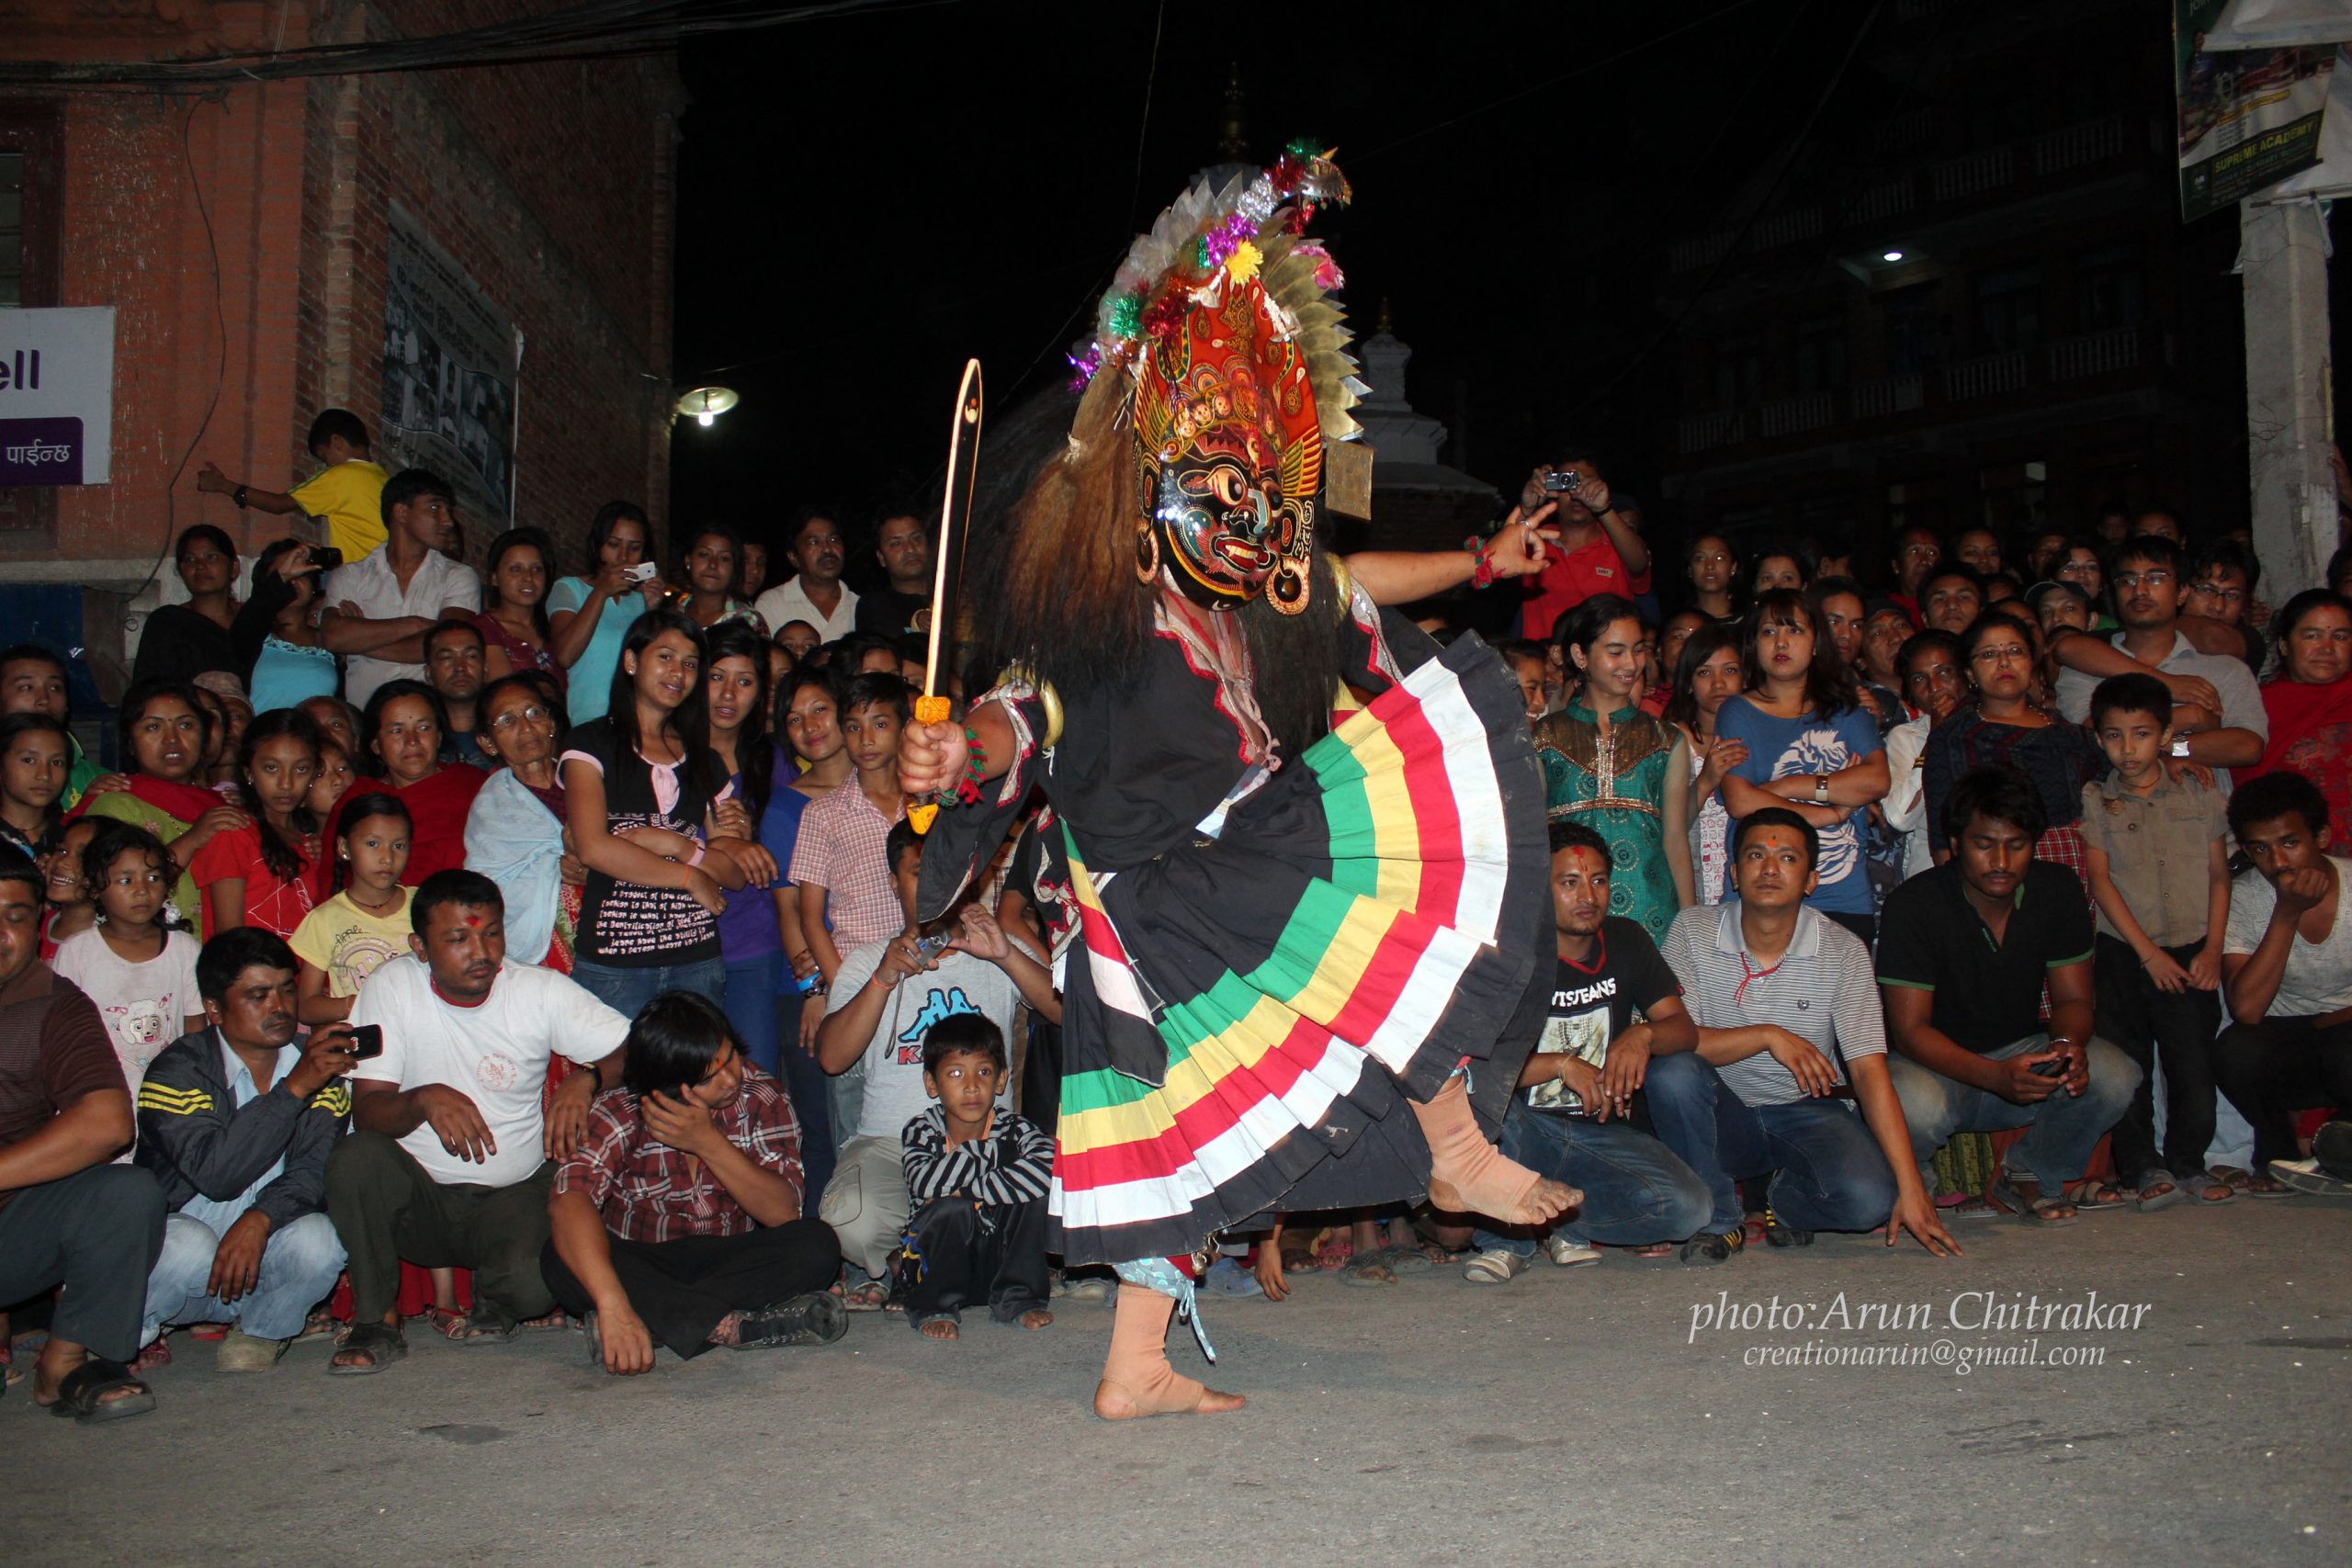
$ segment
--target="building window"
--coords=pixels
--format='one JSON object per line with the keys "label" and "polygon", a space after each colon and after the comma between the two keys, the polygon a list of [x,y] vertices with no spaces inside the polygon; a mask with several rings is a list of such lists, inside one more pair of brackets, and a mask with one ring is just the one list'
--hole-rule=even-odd
{"label": "building window", "polygon": [[1804,394],[1834,389],[1846,384],[1848,361],[1846,322],[1841,315],[1829,315],[1801,322],[1796,330],[1794,361],[1796,391]]}
{"label": "building window", "polygon": [[1719,341],[1713,346],[1714,402],[1717,411],[1731,411],[1756,404],[1760,396],[1764,359],[1761,341],[1751,334]]}
{"label": "building window", "polygon": [[2089,333],[2138,327],[2142,321],[2143,273],[2138,248],[2127,246],[2105,250],[2082,257],[2075,269],[2075,316],[2077,332]]}
{"label": "building window", "polygon": [[2041,340],[2041,271],[2038,264],[1993,270],[1979,276],[1975,285],[1976,323],[1982,348],[1984,353],[2001,353],[2035,346]]}
{"label": "building window", "polygon": [[1980,471],[1983,525],[2006,539],[2026,537],[2041,531],[2047,524],[2047,464],[2041,461],[2029,461],[1988,467]]}
{"label": "building window", "polygon": [[[13,104],[0,99],[0,308],[53,306],[58,300],[60,120],[52,106]],[[0,537],[48,529],[54,518],[54,489],[0,487]]]}
{"label": "building window", "polygon": [[1937,307],[1939,284],[1928,282],[1885,292],[1877,298],[1884,319],[1887,366],[1891,375],[1914,375],[1933,367],[1941,357]]}

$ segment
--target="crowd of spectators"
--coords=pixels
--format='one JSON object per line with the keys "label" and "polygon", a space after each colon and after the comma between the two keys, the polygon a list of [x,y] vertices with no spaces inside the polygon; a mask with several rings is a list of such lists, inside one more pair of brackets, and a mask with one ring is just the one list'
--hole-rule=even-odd
{"label": "crowd of spectators", "polygon": [[[452,489],[428,471],[377,467],[359,421],[330,410],[312,431],[320,474],[284,496],[201,473],[241,508],[316,521],[243,564],[227,532],[199,524],[176,540],[186,600],[151,616],[120,701],[112,772],[74,733],[62,656],[30,644],[0,654],[0,1307],[46,1321],[32,1395],[85,1421],[153,1408],[146,1372],[202,1337],[222,1371],[267,1372],[298,1340],[331,1337],[330,1372],[380,1373],[406,1356],[413,1327],[468,1345],[575,1328],[607,1371],[647,1372],[656,1354],[831,1343],[864,1311],[952,1341],[967,1311],[1035,1330],[1057,1297],[1115,1288],[1047,1257],[1060,964],[1074,923],[1057,828],[1041,813],[943,924],[912,919],[922,852],[896,768],[932,618],[933,542],[914,513],[890,508],[862,531],[811,507],[759,539],[716,525],[673,529],[666,563],[642,508],[615,501],[567,541],[516,527],[465,564]],[[2083,1213],[2327,1191],[2338,1177],[2301,1155],[2304,1113],[2352,1104],[2352,933],[2330,834],[2352,808],[2352,617],[2344,557],[2271,615],[2242,536],[2190,540],[2174,515],[2151,512],[2106,538],[1900,528],[1881,569],[1801,541],[1753,547],[1714,531],[1655,554],[1639,509],[1578,451],[1532,474],[1522,505],[1556,502],[1551,566],[1523,582],[1509,642],[1552,816],[1552,1007],[1500,1134],[1509,1156],[1587,1195],[1544,1233],[1429,1211],[1280,1216],[1261,1236],[1226,1237],[1203,1289],[1281,1301],[1304,1269],[1376,1285],[1446,1262],[1484,1285],[1619,1252],[1704,1265],[1842,1230],[1954,1252],[1973,1220],[2061,1226]]]}

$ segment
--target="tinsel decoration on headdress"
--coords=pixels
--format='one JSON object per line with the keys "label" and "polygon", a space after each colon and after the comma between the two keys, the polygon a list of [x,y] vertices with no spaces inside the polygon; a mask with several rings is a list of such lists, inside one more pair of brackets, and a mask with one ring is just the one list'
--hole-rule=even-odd
{"label": "tinsel decoration on headdress", "polygon": [[1226,609],[1264,590],[1276,608],[1295,615],[1306,603],[1323,442],[1353,439],[1360,432],[1350,412],[1366,390],[1346,349],[1351,335],[1329,295],[1344,279],[1327,250],[1300,237],[1318,207],[1346,203],[1350,188],[1329,152],[1300,141],[1256,176],[1236,175],[1220,189],[1198,182],[1136,239],[1099,307],[1093,339],[1070,356],[1081,388],[1109,367],[1125,377],[1122,412],[1133,436],[1134,485],[1145,531],[1139,546],[1138,574],[1156,581],[1163,558],[1179,588],[1205,604]]}

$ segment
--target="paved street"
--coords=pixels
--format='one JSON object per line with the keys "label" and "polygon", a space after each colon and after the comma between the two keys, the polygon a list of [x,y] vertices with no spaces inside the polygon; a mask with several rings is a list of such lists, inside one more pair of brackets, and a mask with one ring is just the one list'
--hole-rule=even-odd
{"label": "paved street", "polygon": [[[1806,1252],[1751,1251],[1712,1271],[1609,1259],[1573,1272],[1544,1263],[1508,1288],[1472,1288],[1450,1271],[1377,1291],[1312,1279],[1289,1302],[1212,1307],[1221,1383],[1252,1396],[1238,1416],[1109,1427],[1085,1413],[1111,1310],[1073,1305],[1039,1335],[971,1325],[957,1346],[922,1342],[895,1317],[864,1316],[833,1349],[712,1355],[627,1382],[590,1372],[573,1335],[469,1350],[419,1337],[408,1361],[373,1380],[329,1381],[323,1345],[300,1346],[271,1377],[229,1381],[209,1371],[209,1347],[177,1338],[179,1364],[156,1375],[159,1412],[113,1428],[80,1429],[34,1413],[22,1384],[0,1406],[0,1441],[17,1484],[0,1532],[0,1559],[20,1563],[699,1564],[1159,1562],[2191,1562],[2339,1564],[2352,1558],[2352,1483],[2343,1414],[2352,1358],[2352,1207],[2304,1199],[2193,1213],[2099,1214],[2052,1235],[1975,1226],[1956,1263],[1835,1237]],[[1893,1354],[2100,1350],[2100,1366],[1747,1366],[1751,1355],[1812,1341],[1834,1351],[1878,1345]],[[1692,1331],[1693,1308],[1768,1307],[1774,1298],[1855,1326]],[[2140,1326],[1977,1332],[1988,1307],[2082,1306],[2095,1291],[2099,1316]],[[1861,1326],[1916,1308],[1925,1326]]]}

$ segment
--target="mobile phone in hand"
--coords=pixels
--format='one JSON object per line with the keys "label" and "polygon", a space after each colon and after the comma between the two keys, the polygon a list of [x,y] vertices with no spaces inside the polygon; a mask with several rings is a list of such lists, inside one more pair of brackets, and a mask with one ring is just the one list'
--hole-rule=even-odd
{"label": "mobile phone in hand", "polygon": [[2033,1074],[2049,1078],[2063,1078],[2067,1075],[2069,1065],[2068,1059],[2063,1055],[2040,1064],[2030,1069]]}
{"label": "mobile phone in hand", "polygon": [[355,1060],[364,1060],[381,1056],[384,1047],[382,1025],[370,1024],[352,1027],[346,1043]]}

